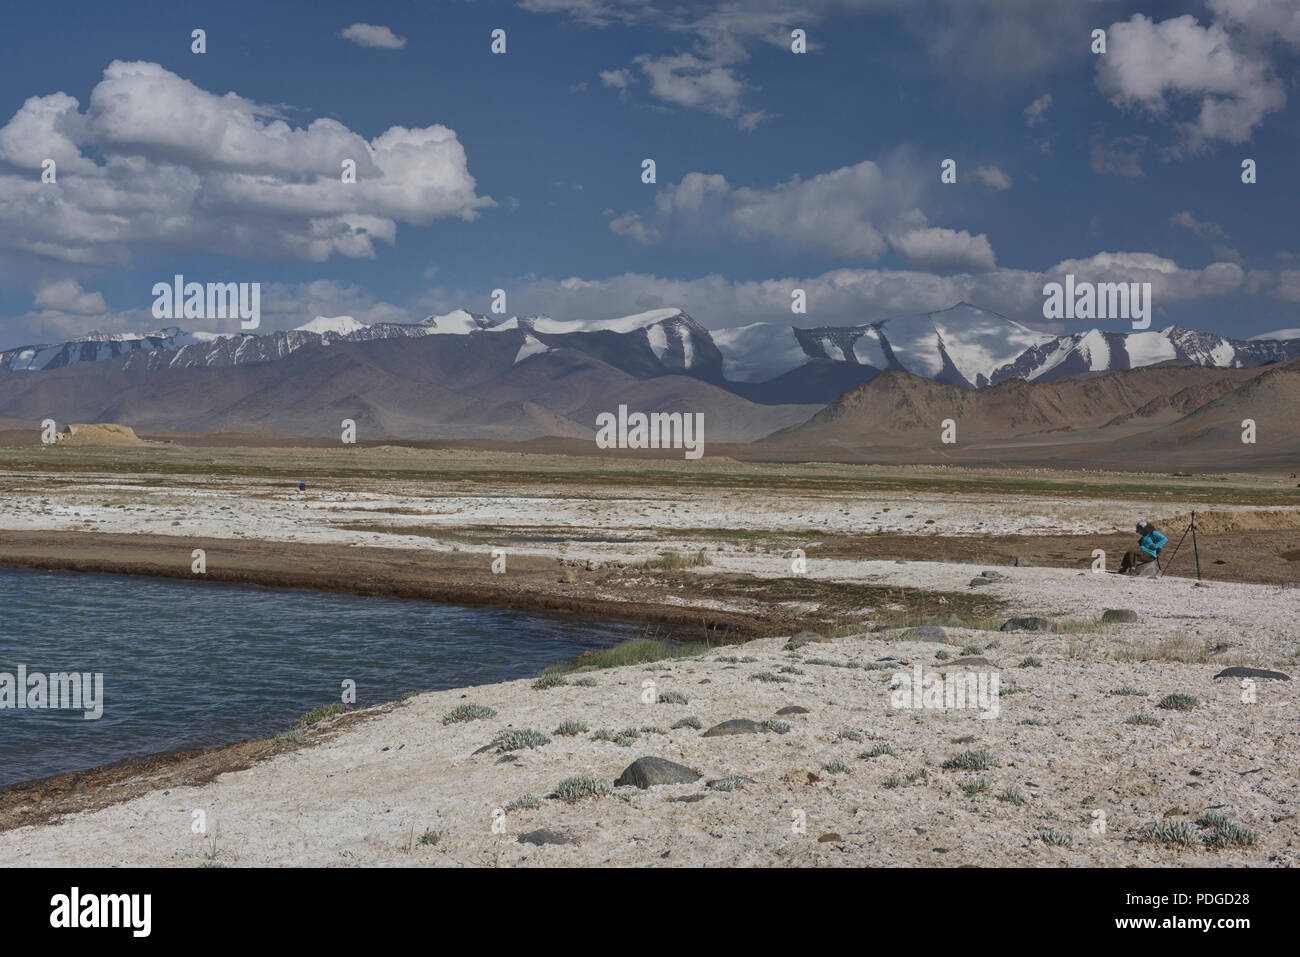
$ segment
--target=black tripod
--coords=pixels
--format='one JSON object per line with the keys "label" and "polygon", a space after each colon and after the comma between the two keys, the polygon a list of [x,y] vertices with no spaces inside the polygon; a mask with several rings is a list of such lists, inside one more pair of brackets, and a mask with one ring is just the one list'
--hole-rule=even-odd
{"label": "black tripod", "polygon": [[1157,577],[1161,577],[1172,565],[1176,558],[1181,545],[1189,532],[1192,536],[1194,554],[1196,564],[1197,580],[1201,581],[1201,571],[1199,561],[1199,551],[1197,546],[1196,533],[1195,513],[1193,510],[1190,524],[1184,532],[1175,548],[1174,552],[1168,563],[1160,569],[1160,573]]}

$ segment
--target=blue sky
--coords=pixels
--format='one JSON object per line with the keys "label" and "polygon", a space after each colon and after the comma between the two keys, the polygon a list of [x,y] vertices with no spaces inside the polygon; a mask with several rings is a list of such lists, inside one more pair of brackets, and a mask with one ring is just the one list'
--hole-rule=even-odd
{"label": "blue sky", "polygon": [[[1240,336],[1300,326],[1300,129],[1295,65],[1300,54],[1300,1],[1214,0],[1181,4],[1047,0],[757,0],[735,5],[645,0],[526,0],[522,2],[92,3],[69,0],[56,11],[26,4],[7,10],[0,65],[0,347],[100,331],[151,330],[151,286],[181,272],[189,281],[261,281],[265,329],[295,326],[319,314],[406,321],[459,307],[488,312],[491,289],[506,289],[508,312],[590,320],[676,304],[713,329],[760,321],[844,325],[968,301],[1041,326],[1042,284],[1067,272],[1099,281],[1152,281],[1156,328],[1173,323]],[[358,184],[338,184],[339,157],[357,154]],[[790,315],[790,288],[808,290],[808,315]],[[806,29],[810,52],[791,53],[790,30]],[[57,159],[57,184],[40,183],[42,158]],[[1242,158],[1258,162],[1258,183],[1240,183]],[[940,161],[957,160],[957,184],[940,183]],[[1107,53],[1089,51],[1092,29],[1107,30]],[[489,52],[494,28],[506,29],[507,53]],[[641,160],[656,160],[657,183],[641,183]],[[193,28],[206,30],[207,53],[191,53]],[[215,332],[235,324],[203,320]]]}

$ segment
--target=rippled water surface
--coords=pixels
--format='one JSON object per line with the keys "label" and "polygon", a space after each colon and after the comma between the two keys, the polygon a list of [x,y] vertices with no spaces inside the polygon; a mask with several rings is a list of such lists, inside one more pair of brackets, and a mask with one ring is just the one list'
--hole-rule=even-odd
{"label": "rippled water surface", "polygon": [[255,588],[161,579],[0,569],[0,683],[24,664],[29,673],[84,672],[103,673],[103,716],[85,721],[81,711],[0,708],[0,786],[166,750],[210,746],[285,730],[310,708],[340,700],[342,681],[355,680],[358,706],[391,700],[408,691],[446,688],[533,676],[546,666],[636,635],[636,626],[585,621],[486,607],[472,608],[425,602]]}

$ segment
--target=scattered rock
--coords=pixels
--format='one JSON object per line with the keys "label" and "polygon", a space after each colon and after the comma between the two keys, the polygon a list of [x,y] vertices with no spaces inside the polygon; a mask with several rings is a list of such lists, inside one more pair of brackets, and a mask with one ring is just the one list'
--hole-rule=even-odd
{"label": "scattered rock", "polygon": [[992,580],[986,577],[978,576],[971,579],[969,583],[969,587],[978,587],[992,584]]}
{"label": "scattered rock", "polygon": [[935,626],[920,626],[903,629],[897,636],[898,640],[949,643],[946,631],[942,628]]}
{"label": "scattered rock", "polygon": [[1136,612],[1128,609],[1106,609],[1100,618],[1103,623],[1124,622],[1136,622],[1138,619]]}
{"label": "scattered rock", "polygon": [[543,845],[575,845],[581,842],[574,835],[545,828],[543,828],[517,835],[517,841],[522,844]]}
{"label": "scattered rock", "polygon": [[820,835],[817,839],[819,843],[839,843],[843,841],[843,839],[841,835],[835,832],[830,832]]}
{"label": "scattered rock", "polygon": [[964,665],[975,665],[988,667],[992,667],[992,663],[985,657],[981,656],[971,656],[942,662],[941,667],[957,666]]}
{"label": "scattered rock", "polygon": [[1000,627],[999,631],[1046,631],[1051,629],[1052,624],[1050,620],[1037,617],[1022,617],[1008,620]]}
{"label": "scattered rock", "polygon": [[1300,584],[1293,582],[1284,582],[1281,587],[1285,590],[1290,590],[1300,588]]}
{"label": "scattered rock", "polygon": [[701,777],[700,773],[683,765],[658,757],[649,756],[639,758],[626,768],[614,782],[615,786],[634,786],[642,789],[662,785],[693,783]]}
{"label": "scattered rock", "polygon": [[684,803],[692,803],[705,800],[708,795],[701,793],[696,794],[690,794],[669,798],[669,802]]}
{"label": "scattered rock", "polygon": [[1036,567],[1032,561],[1027,556],[1017,556],[1013,564],[1017,567]]}
{"label": "scattered rock", "polygon": [[782,708],[774,712],[778,715],[806,714],[811,713],[810,709],[802,706],[795,705],[791,705]]}
{"label": "scattered rock", "polygon": [[790,638],[783,650],[795,650],[801,646],[808,643],[830,643],[831,639],[811,631],[801,631]]}
{"label": "scattered rock", "polygon": [[758,733],[761,729],[761,724],[749,719],[732,719],[715,725],[703,733],[701,737],[719,736],[752,733]]}
{"label": "scattered rock", "polygon": [[811,785],[818,782],[822,779],[813,772],[805,770],[793,770],[784,774],[784,780],[794,784],[804,784]]}
{"label": "scattered rock", "polygon": [[1255,678],[1291,681],[1290,677],[1282,672],[1248,667],[1234,666],[1225,669],[1214,676],[1214,679],[1229,678]]}

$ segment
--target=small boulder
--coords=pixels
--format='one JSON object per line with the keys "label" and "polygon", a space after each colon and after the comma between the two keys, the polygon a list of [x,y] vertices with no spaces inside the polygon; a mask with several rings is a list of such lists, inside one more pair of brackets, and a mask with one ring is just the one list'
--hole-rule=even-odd
{"label": "small boulder", "polygon": [[518,843],[537,845],[570,845],[580,843],[577,837],[570,834],[545,828],[542,828],[518,835],[517,839]]}
{"label": "small boulder", "polygon": [[615,786],[633,786],[643,789],[655,786],[664,785],[693,783],[701,777],[699,772],[680,764],[658,757],[648,756],[639,758],[626,768],[614,782]]}
{"label": "small boulder", "polygon": [[740,734],[757,733],[762,730],[759,723],[749,719],[732,719],[718,724],[705,731],[701,737],[722,736]]}
{"label": "small boulder", "polygon": [[1046,631],[1051,629],[1052,625],[1051,621],[1043,618],[1035,617],[1021,617],[1007,620],[998,630],[1006,632],[1015,631]]}
{"label": "small boulder", "polygon": [[919,626],[904,629],[897,636],[899,640],[914,641],[948,643],[948,637],[946,632],[943,628],[935,626]]}
{"label": "small boulder", "polygon": [[993,667],[992,663],[985,657],[981,656],[971,656],[942,662],[942,667],[970,665],[978,666]]}
{"label": "small boulder", "polygon": [[978,576],[970,580],[969,585],[971,587],[978,587],[992,584],[992,580],[986,577]]}
{"label": "small boulder", "polygon": [[1017,567],[1036,567],[1032,561],[1027,556],[1017,556],[1013,564]]}
{"label": "small boulder", "polygon": [[1154,561],[1140,566],[1137,577],[1149,579],[1156,578],[1161,574],[1161,570]]}
{"label": "small boulder", "polygon": [[1138,619],[1136,612],[1128,609],[1106,609],[1100,618],[1103,623],[1132,622],[1136,622]]}
{"label": "small boulder", "polygon": [[1291,681],[1291,678],[1282,672],[1248,667],[1234,666],[1225,669],[1214,676],[1214,679],[1229,678],[1254,678]]}
{"label": "small boulder", "polygon": [[839,843],[843,841],[842,837],[839,833],[833,832],[829,832],[821,835],[817,839],[819,843]]}
{"label": "small boulder", "polygon": [[791,705],[782,708],[774,712],[778,715],[785,715],[806,714],[811,713],[810,709],[802,706],[795,705]]}

